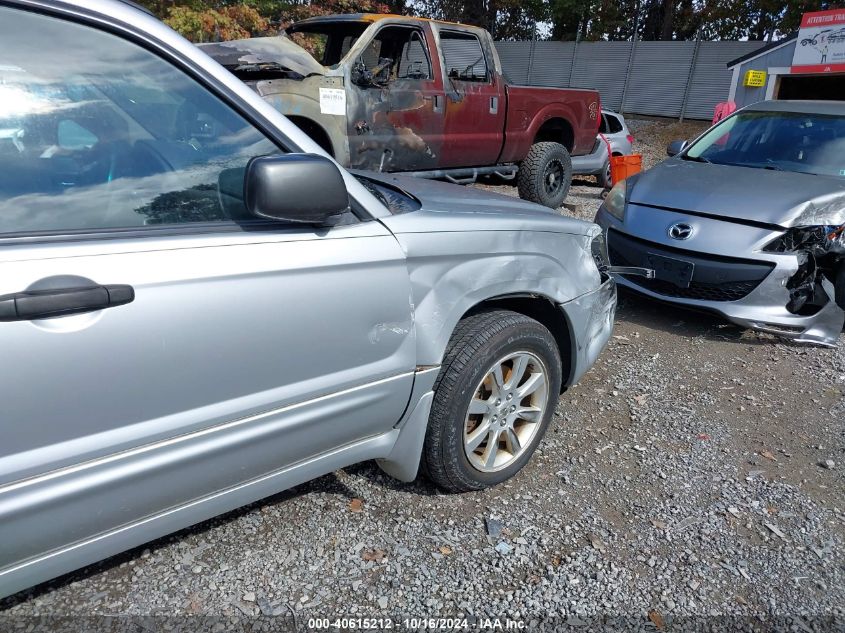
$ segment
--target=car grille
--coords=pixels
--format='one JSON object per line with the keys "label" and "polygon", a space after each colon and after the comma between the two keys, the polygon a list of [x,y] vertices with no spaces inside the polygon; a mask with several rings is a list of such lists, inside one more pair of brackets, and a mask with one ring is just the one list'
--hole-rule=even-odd
{"label": "car grille", "polygon": [[705,255],[665,246],[631,237],[610,228],[608,232],[608,250],[611,264],[625,266],[647,266],[646,255],[653,254],[682,259],[694,263],[693,277],[688,288],[680,287],[669,281],[632,276],[625,277],[629,282],[655,293],[668,297],[695,300],[722,302],[735,301],[743,298],[756,288],[774,267],[773,263]]}

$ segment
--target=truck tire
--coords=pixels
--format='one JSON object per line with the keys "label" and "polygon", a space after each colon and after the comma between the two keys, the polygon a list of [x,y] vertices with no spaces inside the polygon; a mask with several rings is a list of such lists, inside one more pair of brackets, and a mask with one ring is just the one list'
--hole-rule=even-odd
{"label": "truck tire", "polygon": [[517,177],[518,190],[521,198],[555,209],[561,206],[567,195],[571,184],[572,176],[572,167],[571,160],[568,150],[562,144],[554,142],[540,142],[532,145],[527,155],[520,165]]}
{"label": "truck tire", "polygon": [[478,490],[501,483],[516,474],[527,463],[543,436],[556,407],[561,381],[561,360],[555,339],[545,327],[535,320],[518,313],[502,310],[475,313],[459,322],[450,340],[442,366],[434,387],[434,397],[425,438],[420,471],[439,486],[451,492]]}

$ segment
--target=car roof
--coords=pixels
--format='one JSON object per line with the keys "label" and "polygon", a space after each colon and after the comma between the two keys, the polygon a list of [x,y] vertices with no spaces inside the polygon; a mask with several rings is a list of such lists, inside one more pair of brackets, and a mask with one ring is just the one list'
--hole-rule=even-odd
{"label": "car roof", "polygon": [[356,13],[352,14],[336,14],[313,17],[298,21],[291,25],[293,28],[303,25],[308,25],[343,22],[356,22],[373,23],[388,19],[408,22],[429,23],[453,26],[457,26],[463,29],[479,31],[484,31],[480,27],[464,24],[419,17],[394,14],[368,13]]}
{"label": "car roof", "polygon": [[817,114],[839,116],[845,116],[845,101],[803,100],[771,100],[767,101],[762,101],[743,108],[743,110],[752,111],[789,112],[807,114]]}

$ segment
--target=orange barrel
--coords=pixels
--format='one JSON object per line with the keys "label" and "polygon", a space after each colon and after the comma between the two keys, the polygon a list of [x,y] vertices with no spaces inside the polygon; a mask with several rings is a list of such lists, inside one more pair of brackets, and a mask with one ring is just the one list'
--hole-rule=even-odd
{"label": "orange barrel", "polygon": [[611,157],[611,178],[613,185],[630,176],[640,172],[642,168],[642,155],[638,154]]}

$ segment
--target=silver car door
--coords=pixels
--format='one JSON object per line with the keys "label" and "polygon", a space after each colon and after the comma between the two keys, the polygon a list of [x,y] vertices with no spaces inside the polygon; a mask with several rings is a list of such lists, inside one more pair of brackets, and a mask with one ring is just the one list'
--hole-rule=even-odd
{"label": "silver car door", "polygon": [[[228,104],[166,60],[120,37],[60,18],[0,7],[0,233],[0,347],[3,351],[0,403],[0,596],[5,576],[50,552],[57,552],[337,449],[390,431],[408,402],[415,362],[409,283],[402,250],[383,225],[351,216],[330,229],[251,222],[236,199],[227,196],[250,157],[284,151]],[[85,312],[44,319],[44,306],[62,303]]]}

